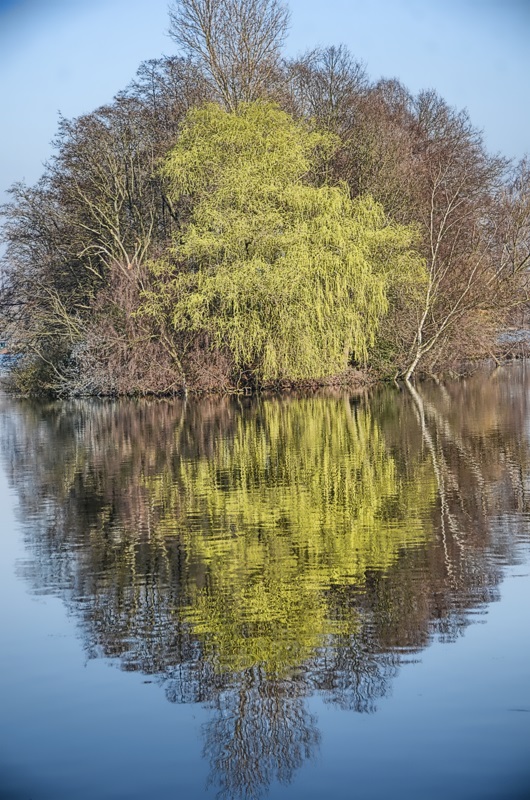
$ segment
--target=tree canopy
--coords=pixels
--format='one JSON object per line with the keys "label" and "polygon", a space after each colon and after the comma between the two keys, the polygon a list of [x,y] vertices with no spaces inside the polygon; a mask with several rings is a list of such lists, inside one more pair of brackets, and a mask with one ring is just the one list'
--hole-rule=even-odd
{"label": "tree canopy", "polygon": [[388,305],[389,286],[400,282],[421,281],[422,264],[414,249],[417,236],[413,227],[396,224],[387,218],[382,207],[369,196],[351,199],[346,184],[330,185],[325,168],[339,143],[335,136],[298,122],[272,103],[241,104],[237,112],[228,112],[214,104],[188,112],[178,142],[166,158],[162,170],[171,203],[187,205],[186,223],[171,247],[170,257],[153,264],[158,280],[146,301],[145,310],[151,314],[170,313],[175,330],[208,334],[213,347],[228,350],[237,368],[261,381],[324,376],[344,370],[352,359],[365,364]]}

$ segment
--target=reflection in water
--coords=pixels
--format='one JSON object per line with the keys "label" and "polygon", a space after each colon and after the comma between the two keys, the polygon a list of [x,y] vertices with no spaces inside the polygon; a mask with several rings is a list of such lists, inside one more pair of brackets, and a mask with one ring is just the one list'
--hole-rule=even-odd
{"label": "reflection in water", "polygon": [[236,686],[218,695],[215,701],[215,714],[205,730],[204,754],[209,758],[211,766],[211,781],[219,783],[221,795],[253,798],[275,779],[288,784],[293,774],[314,752],[320,741],[315,718],[304,705],[304,685],[291,681],[268,680],[259,666],[245,670],[238,677]]}
{"label": "reflection in water", "polygon": [[470,614],[496,598],[502,565],[515,560],[522,513],[528,512],[528,444],[525,431],[527,378],[524,369],[515,368],[508,383],[503,371],[440,387],[426,384],[400,393],[386,388],[370,398],[322,397],[302,399],[110,402],[30,403],[4,401],[2,449],[20,498],[30,556],[21,567],[36,592],[58,593],[79,619],[88,656],[118,658],[122,668],[157,676],[171,701],[208,703],[213,713],[204,731],[204,752],[211,766],[211,779],[224,795],[250,798],[262,794],[274,779],[285,783],[320,746],[317,724],[304,699],[317,692],[327,701],[355,711],[372,711],[388,690],[402,659],[426,646],[434,635],[453,640],[469,622]]}

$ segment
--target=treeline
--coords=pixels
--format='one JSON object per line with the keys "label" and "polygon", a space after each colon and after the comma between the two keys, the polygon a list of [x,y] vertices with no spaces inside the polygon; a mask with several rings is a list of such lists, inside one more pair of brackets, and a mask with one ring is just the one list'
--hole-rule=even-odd
{"label": "treeline", "polygon": [[61,119],[53,154],[36,186],[16,184],[4,209],[1,326],[18,358],[11,378],[17,390],[65,393],[167,393],[328,379],[368,366],[377,375],[410,377],[417,370],[437,372],[467,359],[494,355],[499,331],[516,321],[527,305],[530,250],[529,161],[514,164],[488,151],[465,111],[456,111],[432,90],[414,96],[397,80],[370,81],[362,65],[342,46],[316,49],[292,61],[282,55],[290,14],[278,0],[177,0],[170,11],[170,32],[181,54],[143,63],[133,83],[109,104],[75,120]]}

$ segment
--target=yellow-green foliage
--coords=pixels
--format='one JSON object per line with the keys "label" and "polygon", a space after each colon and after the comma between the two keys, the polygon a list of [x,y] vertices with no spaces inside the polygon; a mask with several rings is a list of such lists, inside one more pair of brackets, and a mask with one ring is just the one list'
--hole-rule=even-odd
{"label": "yellow-green foliage", "polygon": [[388,221],[381,206],[368,197],[351,200],[346,186],[315,185],[315,177],[338,143],[330,133],[312,131],[270,103],[243,104],[237,113],[229,113],[214,105],[189,112],[177,143],[162,167],[171,201],[189,207],[189,218],[169,258],[153,265],[159,281],[155,291],[146,297],[145,312],[156,315],[169,306],[174,327],[180,331],[207,331],[216,346],[230,349],[238,367],[252,370],[259,380],[319,377],[345,369],[350,358],[365,362],[388,305],[387,293],[391,282],[417,280],[422,268],[414,251],[415,231]]}
{"label": "yellow-green foliage", "polygon": [[435,496],[435,480],[429,465],[419,464],[414,481],[401,480],[394,460],[387,450],[379,427],[367,408],[353,412],[348,401],[314,399],[296,402],[265,402],[256,417],[240,416],[231,437],[217,439],[210,457],[181,459],[176,475],[172,470],[149,479],[146,485],[158,523],[152,533],[158,540],[178,535],[190,576],[205,576],[187,583],[188,605],[179,611],[189,621],[219,669],[242,669],[260,663],[269,673],[284,674],[297,667],[335,634],[353,634],[361,623],[348,602],[340,603],[341,593],[364,585],[367,570],[387,570],[398,561],[400,550],[426,542],[431,532],[424,512]]}

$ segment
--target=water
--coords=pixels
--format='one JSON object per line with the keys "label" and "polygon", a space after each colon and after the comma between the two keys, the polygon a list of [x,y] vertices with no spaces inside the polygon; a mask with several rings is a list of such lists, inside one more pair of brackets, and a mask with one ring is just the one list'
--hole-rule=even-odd
{"label": "water", "polygon": [[0,800],[117,800],[187,798],[439,798],[503,800],[530,796],[530,415],[528,405],[530,372],[521,364],[458,382],[420,385],[412,392],[385,388],[366,397],[236,398],[196,401],[106,401],[36,402],[0,398],[0,447],[3,471],[0,481]]}

